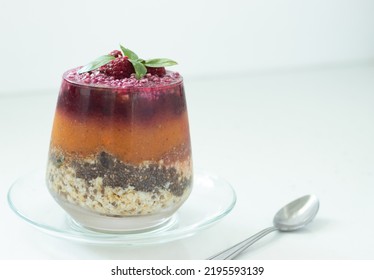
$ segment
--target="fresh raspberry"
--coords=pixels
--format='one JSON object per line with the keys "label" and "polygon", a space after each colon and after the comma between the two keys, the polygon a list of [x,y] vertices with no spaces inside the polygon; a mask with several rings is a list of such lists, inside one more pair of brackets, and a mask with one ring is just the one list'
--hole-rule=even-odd
{"label": "fresh raspberry", "polygon": [[135,70],[132,64],[128,59],[128,57],[124,57],[120,56],[122,57],[117,57],[117,58],[104,65],[99,68],[100,72],[105,74],[109,76],[112,76],[117,79],[129,78],[133,72],[134,74]]}
{"label": "fresh raspberry", "polygon": [[160,77],[163,77],[166,73],[165,67],[146,67],[147,69],[147,73],[150,73],[152,75],[156,75]]}
{"label": "fresh raspberry", "polygon": [[108,54],[115,57],[117,57],[115,58],[122,57],[123,56],[121,51],[117,50],[113,50],[113,51]]}

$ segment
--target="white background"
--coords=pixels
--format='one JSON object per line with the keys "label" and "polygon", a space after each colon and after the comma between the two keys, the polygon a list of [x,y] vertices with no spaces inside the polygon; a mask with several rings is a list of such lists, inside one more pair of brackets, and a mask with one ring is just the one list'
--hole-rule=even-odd
{"label": "white background", "polygon": [[178,61],[180,65],[176,68],[186,77],[195,78],[222,75],[241,75],[248,72],[269,71],[297,67],[366,62],[374,58],[374,0],[283,0],[232,0],[188,1],[152,0],[134,1],[125,0],[111,1],[88,0],[84,1],[51,1],[45,0],[23,1],[18,0],[10,1],[1,0],[0,17],[0,62],[0,93],[6,94],[21,90],[32,90],[58,88],[61,75],[67,69],[87,63],[99,56],[117,48],[120,43],[135,51],[143,58],[168,57]]}
{"label": "white background", "polygon": [[[294,234],[273,234],[242,255],[240,259],[374,259],[374,223],[371,217],[374,212],[374,61],[374,1],[118,1],[45,1],[2,1],[0,11],[0,153],[0,259],[203,259],[271,224],[273,213],[286,202],[306,193],[315,193],[321,198],[321,208],[315,222],[304,230]],[[6,194],[13,181],[32,167],[45,166],[51,128],[61,74],[67,69],[87,62],[115,48],[121,42],[145,58],[166,56],[179,61],[176,69],[182,73],[185,80],[195,165],[219,174],[232,183],[238,195],[238,202],[232,213],[215,226],[190,238],[162,245],[122,248],[88,245],[59,240],[48,236],[31,227],[12,213],[7,204]]]}

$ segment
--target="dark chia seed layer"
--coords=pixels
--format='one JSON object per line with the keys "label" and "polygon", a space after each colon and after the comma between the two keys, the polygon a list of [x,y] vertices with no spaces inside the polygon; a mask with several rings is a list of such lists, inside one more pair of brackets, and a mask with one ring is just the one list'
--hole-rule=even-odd
{"label": "dark chia seed layer", "polygon": [[74,161],[71,165],[75,168],[77,178],[81,178],[87,181],[91,181],[98,177],[103,177],[103,184],[107,186],[118,186],[122,188],[133,187],[135,191],[152,192],[156,192],[161,188],[167,188],[174,196],[182,196],[185,189],[192,183],[190,178],[181,177],[173,167],[169,168],[154,163],[142,166],[135,166],[121,162],[112,156],[105,152],[101,152],[97,157],[97,160],[91,163]]}

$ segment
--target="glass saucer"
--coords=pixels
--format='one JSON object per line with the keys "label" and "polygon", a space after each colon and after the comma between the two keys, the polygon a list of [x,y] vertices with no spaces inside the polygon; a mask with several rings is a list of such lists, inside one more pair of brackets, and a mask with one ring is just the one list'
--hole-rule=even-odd
{"label": "glass saucer", "polygon": [[19,178],[11,187],[8,193],[8,202],[12,210],[20,217],[35,227],[53,236],[74,241],[97,244],[111,244],[127,246],[132,245],[141,245],[161,243],[172,241],[190,236],[216,223],[230,212],[236,203],[236,197],[234,189],[223,179],[219,177],[202,170],[196,170],[194,177],[194,184],[192,192],[185,204],[163,226],[153,230],[145,232],[133,233],[106,233],[93,231],[85,228],[74,222],[58,204],[54,200],[48,191],[45,182],[45,174],[44,170],[39,170]]}

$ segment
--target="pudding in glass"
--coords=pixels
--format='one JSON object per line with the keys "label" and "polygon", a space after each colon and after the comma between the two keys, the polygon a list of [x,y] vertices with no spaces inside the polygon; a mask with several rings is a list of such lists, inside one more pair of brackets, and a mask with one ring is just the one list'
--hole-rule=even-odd
{"label": "pudding in glass", "polygon": [[52,131],[46,178],[49,191],[57,202],[67,211],[74,221],[85,227],[99,231],[126,232],[147,230],[155,228],[165,223],[187,199],[191,191],[193,177],[190,138],[186,102],[182,78],[177,72],[165,71],[161,74],[148,73],[137,79],[133,72],[129,77],[119,78],[108,75],[105,71],[97,70],[79,74],[78,68],[67,71],[64,75],[58,99]]}

